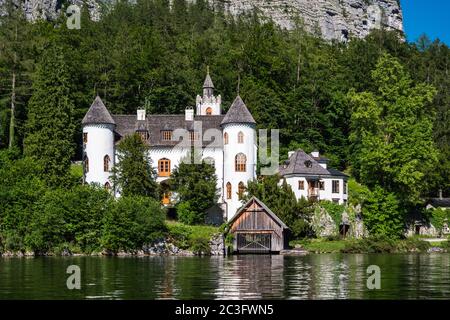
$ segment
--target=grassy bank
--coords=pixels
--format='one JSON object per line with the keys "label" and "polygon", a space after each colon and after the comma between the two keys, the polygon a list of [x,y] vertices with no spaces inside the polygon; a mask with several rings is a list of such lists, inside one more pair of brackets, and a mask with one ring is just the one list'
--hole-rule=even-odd
{"label": "grassy bank", "polygon": [[386,238],[345,239],[341,240],[337,239],[317,239],[297,240],[289,242],[291,246],[299,246],[313,253],[394,253],[417,252],[426,252],[433,247],[442,249],[446,252],[450,252],[450,241],[440,242],[427,242],[420,238],[416,237],[412,237],[412,238],[397,240]]}
{"label": "grassy bank", "polygon": [[218,227],[207,225],[187,225],[180,222],[174,221],[165,221],[168,229],[168,239],[176,246],[181,249],[188,250],[195,252],[209,252],[210,249],[209,242],[212,237],[220,232]]}

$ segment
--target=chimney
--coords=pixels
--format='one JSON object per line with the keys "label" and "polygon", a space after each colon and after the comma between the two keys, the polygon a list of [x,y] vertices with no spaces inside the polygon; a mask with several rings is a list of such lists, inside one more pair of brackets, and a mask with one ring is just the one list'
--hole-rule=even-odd
{"label": "chimney", "polygon": [[185,120],[188,121],[193,121],[194,119],[194,111],[192,107],[187,107],[185,110]]}
{"label": "chimney", "polygon": [[296,152],[294,151],[289,151],[288,154],[288,158],[289,158]]}
{"label": "chimney", "polygon": [[438,193],[439,199],[443,199],[443,194],[442,189],[439,189]]}
{"label": "chimney", "polygon": [[140,120],[146,120],[146,110],[144,109],[138,109],[137,112],[137,118],[138,122]]}
{"label": "chimney", "polygon": [[315,150],[312,152],[311,151],[311,156],[314,158],[319,158],[320,154],[319,151]]}

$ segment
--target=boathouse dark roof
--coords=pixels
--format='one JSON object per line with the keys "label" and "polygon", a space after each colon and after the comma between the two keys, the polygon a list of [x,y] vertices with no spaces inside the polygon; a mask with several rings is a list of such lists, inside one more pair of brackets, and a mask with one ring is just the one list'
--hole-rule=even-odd
{"label": "boathouse dark roof", "polygon": [[284,229],[289,229],[287,225],[269,208],[260,200],[254,196],[251,199],[239,209],[229,222],[231,226],[236,220],[249,206],[251,203],[255,202],[261,207],[265,210],[266,213]]}

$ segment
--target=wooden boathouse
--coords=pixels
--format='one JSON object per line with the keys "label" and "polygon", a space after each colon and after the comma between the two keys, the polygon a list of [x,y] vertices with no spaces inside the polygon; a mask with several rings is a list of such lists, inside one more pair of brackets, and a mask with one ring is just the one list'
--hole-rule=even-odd
{"label": "wooden boathouse", "polygon": [[264,253],[279,252],[287,248],[288,243],[287,238],[288,227],[261,201],[255,197],[252,197],[236,214],[230,221],[230,231],[233,236],[233,252],[238,253]]}

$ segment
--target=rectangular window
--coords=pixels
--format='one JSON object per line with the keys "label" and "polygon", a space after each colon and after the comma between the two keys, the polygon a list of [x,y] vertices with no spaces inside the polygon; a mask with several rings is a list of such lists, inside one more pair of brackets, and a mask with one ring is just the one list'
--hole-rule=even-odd
{"label": "rectangular window", "polygon": [[144,143],[145,142],[148,140],[149,136],[149,135],[148,131],[138,131],[138,133]]}
{"label": "rectangular window", "polygon": [[344,181],[343,186],[343,193],[346,194],[347,194],[347,190],[348,186],[346,181]]}
{"label": "rectangular window", "polygon": [[333,180],[332,183],[332,193],[339,193],[339,180]]}
{"label": "rectangular window", "polygon": [[333,202],[337,204],[339,204],[339,199],[333,198],[332,201]]}
{"label": "rectangular window", "polygon": [[304,190],[304,181],[298,181],[298,189],[300,190]]}
{"label": "rectangular window", "polygon": [[195,141],[199,140],[199,133],[194,131],[189,131],[190,139],[191,141]]}
{"label": "rectangular window", "polygon": [[83,142],[85,145],[88,141],[88,133],[83,133]]}
{"label": "rectangular window", "polygon": [[324,181],[319,181],[319,186],[320,190],[325,190],[325,186]]}
{"label": "rectangular window", "polygon": [[165,130],[163,131],[162,132],[162,140],[165,141],[171,141],[172,139],[172,135],[173,131],[169,130]]}

